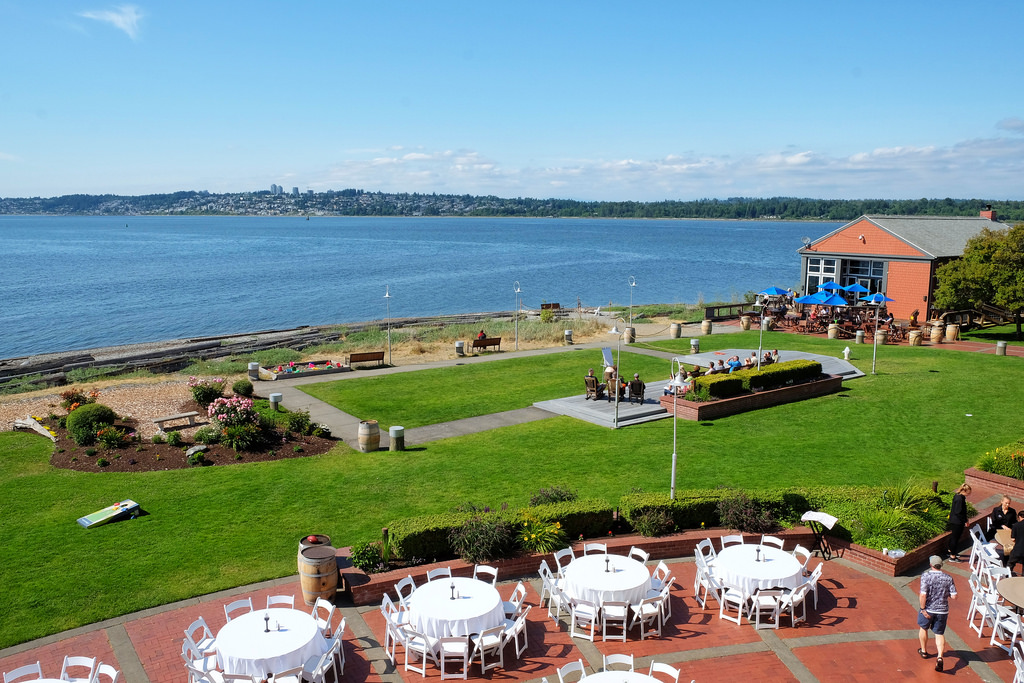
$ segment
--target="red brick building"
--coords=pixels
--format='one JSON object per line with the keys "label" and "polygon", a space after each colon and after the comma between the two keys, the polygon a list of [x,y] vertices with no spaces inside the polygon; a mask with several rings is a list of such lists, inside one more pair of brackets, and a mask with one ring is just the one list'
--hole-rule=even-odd
{"label": "red brick building", "polygon": [[833,280],[844,286],[857,282],[872,292],[880,292],[895,300],[888,305],[888,310],[898,319],[908,319],[914,310],[920,310],[920,319],[925,319],[932,303],[932,293],[935,286],[935,272],[938,266],[962,255],[967,242],[984,228],[1007,229],[1007,225],[997,222],[994,211],[986,210],[978,217],[874,216],[865,215],[816,240],[811,241],[798,251],[801,256],[801,280],[804,293],[814,294],[821,283]]}

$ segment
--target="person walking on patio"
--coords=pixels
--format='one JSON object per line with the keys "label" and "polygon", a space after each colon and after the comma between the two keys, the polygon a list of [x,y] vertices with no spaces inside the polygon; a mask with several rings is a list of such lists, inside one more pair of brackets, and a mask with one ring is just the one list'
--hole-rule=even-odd
{"label": "person walking on patio", "polygon": [[969,484],[963,483],[952,498],[947,528],[951,532],[948,547],[948,561],[957,562],[963,561],[958,554],[959,543],[967,522],[967,511],[966,496],[970,495],[972,490]]}
{"label": "person walking on patio", "polygon": [[929,558],[930,569],[922,573],[919,597],[920,601],[920,608],[917,619],[919,630],[920,647],[918,653],[923,659],[928,657],[927,649],[928,629],[935,634],[937,655],[935,670],[942,671],[945,640],[944,635],[949,609],[949,598],[956,599],[957,594],[952,577],[941,571],[942,560],[937,554]]}

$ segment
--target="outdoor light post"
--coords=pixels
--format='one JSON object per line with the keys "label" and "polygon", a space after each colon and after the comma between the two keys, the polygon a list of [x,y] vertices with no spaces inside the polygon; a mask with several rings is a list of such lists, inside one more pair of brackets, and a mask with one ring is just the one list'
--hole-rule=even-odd
{"label": "outdoor light post", "polygon": [[893,299],[886,297],[884,294],[877,293],[867,296],[861,298],[870,303],[874,303],[876,307],[876,316],[873,343],[872,374],[876,375],[876,368],[877,346],[879,318],[880,308],[883,303],[894,301]]}
{"label": "outdoor light post", "polygon": [[392,365],[391,348],[391,331],[390,308],[390,302],[389,285],[386,285],[386,292],[384,296],[386,301],[387,315],[387,331],[388,353],[388,365]]}
{"label": "outdoor light post", "polygon": [[674,500],[675,496],[676,482],[677,456],[677,428],[678,410],[677,401],[680,388],[687,384],[680,379],[679,365],[677,370],[669,384],[673,389],[673,446],[671,466],[670,499]]}
{"label": "outdoor light post", "polygon": [[634,276],[630,275],[628,280],[630,287],[630,297],[629,320],[629,326],[631,329],[633,325],[632,320],[633,292],[636,285],[636,281]]}
{"label": "outdoor light post", "polygon": [[619,398],[620,388],[619,379],[620,367],[619,365],[621,348],[621,338],[622,334],[615,324],[609,333],[617,335],[616,359],[615,368],[612,379],[614,383],[613,387],[615,399],[613,425],[613,429],[618,429]]}
{"label": "outdoor light post", "polygon": [[515,280],[513,285],[515,296],[515,305],[514,314],[515,320],[514,324],[515,328],[515,350],[518,351],[518,324],[520,301],[520,295],[521,291],[519,282]]}
{"label": "outdoor light post", "polygon": [[764,312],[764,298],[758,296],[754,306],[760,309],[759,336],[759,345],[757,357],[757,369],[760,370],[761,368],[763,333],[765,325]]}

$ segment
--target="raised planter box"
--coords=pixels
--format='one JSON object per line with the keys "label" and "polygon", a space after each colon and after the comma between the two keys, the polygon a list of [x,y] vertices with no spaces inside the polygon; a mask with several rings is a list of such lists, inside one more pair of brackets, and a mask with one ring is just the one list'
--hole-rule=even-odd
{"label": "raised planter box", "polygon": [[708,402],[695,402],[671,396],[662,396],[660,400],[662,407],[670,414],[677,414],[679,418],[694,421],[710,420],[763,408],[825,395],[838,391],[842,386],[842,376],[827,375],[819,380]]}
{"label": "raised planter box", "polygon": [[329,361],[319,361],[314,363],[314,367],[310,368],[308,363],[296,364],[289,373],[289,367],[283,366],[261,367],[259,371],[260,380],[270,381],[301,376],[303,377],[350,372],[352,368],[345,366],[340,366]]}
{"label": "raised planter box", "polygon": [[997,490],[1018,499],[1024,499],[1024,481],[1014,478],[982,471],[975,468],[969,468],[964,471],[966,483],[974,487],[980,487]]}

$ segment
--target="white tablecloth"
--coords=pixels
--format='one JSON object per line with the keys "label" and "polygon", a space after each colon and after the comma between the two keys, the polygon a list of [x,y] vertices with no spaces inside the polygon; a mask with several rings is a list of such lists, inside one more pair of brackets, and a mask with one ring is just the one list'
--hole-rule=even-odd
{"label": "white tablecloth", "polygon": [[[268,673],[278,672],[303,665],[309,657],[322,655],[327,649],[328,644],[321,634],[313,617],[309,614],[300,610],[284,608],[271,608],[247,613],[233,619],[224,626],[216,636],[218,662],[223,670],[228,673],[255,675],[265,678]],[[269,615],[270,633],[265,633],[264,615]],[[280,631],[276,630],[276,623],[280,623]]]}
{"label": "white tablecloth", "polygon": [[[495,587],[482,581],[462,577],[446,578],[442,577],[416,588],[409,600],[409,619],[414,629],[430,637],[462,636],[479,633],[485,630],[502,624],[505,617],[501,598]],[[453,583],[457,599],[451,600]]]}
{"label": "white tablecloth", "polygon": [[[623,601],[633,604],[639,603],[651,588],[651,576],[645,564],[631,558],[615,555],[591,554],[574,560],[565,568],[565,591],[572,597],[589,601],[599,605],[604,601]],[[606,557],[611,571],[606,572]]]}
{"label": "white tablecloth", "polygon": [[614,670],[607,672],[603,671],[586,676],[586,683],[656,683],[647,673]]}
{"label": "white tablecloth", "polygon": [[[725,586],[739,589],[748,595],[759,589],[782,588],[796,588],[802,583],[801,564],[792,554],[771,546],[760,546],[756,544],[731,545],[719,552],[711,564],[713,574],[717,580]],[[760,550],[760,562],[756,561],[758,547]]]}

